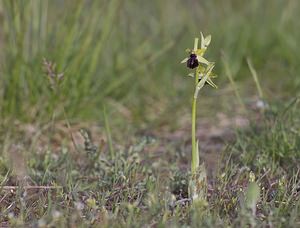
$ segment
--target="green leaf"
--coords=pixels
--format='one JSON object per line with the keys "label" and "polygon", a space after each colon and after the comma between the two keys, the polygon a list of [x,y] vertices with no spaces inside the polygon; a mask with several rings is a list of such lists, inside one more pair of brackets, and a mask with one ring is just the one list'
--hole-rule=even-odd
{"label": "green leaf", "polygon": [[260,195],[260,189],[257,183],[255,182],[251,182],[248,186],[245,197],[245,203],[246,207],[253,210],[253,212],[256,208],[256,205],[259,199]]}
{"label": "green leaf", "polygon": [[206,74],[198,83],[195,90],[194,97],[196,99],[197,99],[199,91],[202,89],[205,84],[205,83],[208,78],[208,74]]}
{"label": "green leaf", "polygon": [[193,203],[201,201],[206,201],[207,191],[207,176],[206,169],[204,163],[200,164],[194,174],[193,172],[190,178],[188,189],[189,193],[189,197],[193,200]]}
{"label": "green leaf", "polygon": [[202,89],[205,84],[206,81],[208,80],[209,76],[211,73],[214,67],[214,63],[209,63],[208,67],[206,69],[205,76],[201,78],[201,79],[198,83],[195,90],[194,97],[195,98],[197,99],[199,91]]}
{"label": "green leaf", "polygon": [[196,166],[198,170],[198,168],[200,163],[199,160],[200,156],[199,155],[199,140],[197,140],[196,145],[196,157],[195,155],[196,159]]}

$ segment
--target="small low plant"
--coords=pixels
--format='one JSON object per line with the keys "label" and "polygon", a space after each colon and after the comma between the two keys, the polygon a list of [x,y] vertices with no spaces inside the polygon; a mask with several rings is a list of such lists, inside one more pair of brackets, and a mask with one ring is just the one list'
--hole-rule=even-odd
{"label": "small low plant", "polygon": [[206,173],[204,165],[200,165],[199,158],[199,143],[196,137],[196,125],[197,105],[197,101],[200,90],[204,87],[205,84],[208,84],[214,88],[218,88],[217,87],[212,80],[215,76],[212,71],[215,65],[213,62],[210,62],[203,57],[211,41],[211,35],[204,37],[201,32],[201,41],[200,48],[198,48],[199,38],[195,38],[194,43],[194,48],[185,50],[189,53],[189,57],[185,58],[181,63],[185,63],[188,68],[194,70],[188,75],[194,78],[194,92],[192,102],[192,133],[191,131],[192,139],[192,150],[191,173],[191,178],[189,182],[189,196],[192,200],[201,199],[205,201],[206,190]]}
{"label": "small low plant", "polygon": [[[48,79],[49,83],[49,85],[53,93],[52,94],[56,99],[59,98],[63,81],[64,79],[64,72],[60,72],[59,74],[56,68],[56,64],[44,58],[43,61],[43,68],[46,75]],[[66,111],[63,105],[61,109],[62,109],[65,120],[69,131],[70,137],[75,148],[78,150],[77,145],[75,142],[75,140],[71,131],[71,126],[68,118],[67,117]],[[55,107],[53,107],[52,119],[53,123],[52,123],[54,126],[55,116]]]}

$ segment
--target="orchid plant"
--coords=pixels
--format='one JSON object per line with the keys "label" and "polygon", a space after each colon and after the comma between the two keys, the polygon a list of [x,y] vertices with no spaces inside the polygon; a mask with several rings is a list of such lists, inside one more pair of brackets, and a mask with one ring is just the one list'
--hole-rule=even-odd
{"label": "orchid plant", "polygon": [[189,184],[189,195],[192,200],[201,199],[205,199],[206,179],[206,175],[205,168],[203,164],[200,167],[199,156],[199,144],[197,139],[196,141],[196,125],[197,103],[198,96],[199,92],[206,83],[214,88],[218,88],[217,87],[212,80],[212,78],[216,77],[212,71],[214,67],[214,62],[210,62],[203,57],[211,41],[211,35],[204,37],[201,32],[201,41],[200,48],[198,48],[199,38],[195,38],[194,43],[194,48],[185,50],[189,53],[189,57],[185,58],[181,63],[185,63],[188,68],[194,71],[187,75],[194,78],[194,92],[192,104],[192,150],[191,173],[191,178]]}

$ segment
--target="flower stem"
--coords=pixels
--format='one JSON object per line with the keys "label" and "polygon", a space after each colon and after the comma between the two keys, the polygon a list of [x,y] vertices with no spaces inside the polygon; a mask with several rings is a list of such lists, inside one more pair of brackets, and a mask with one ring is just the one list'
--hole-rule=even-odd
{"label": "flower stem", "polygon": [[[199,156],[197,148],[196,137],[196,125],[197,107],[197,97],[193,96],[192,109],[192,154],[191,171],[193,175],[196,171],[199,165]],[[196,91],[196,88],[198,83],[199,77],[197,70],[197,68],[196,67],[194,76],[195,80],[195,84],[194,87]],[[198,48],[198,38],[195,38],[194,45],[194,50],[195,52]]]}
{"label": "flower stem", "polygon": [[192,111],[192,158],[191,169],[192,173],[195,173],[198,166],[198,164],[196,163],[198,159],[197,159],[196,142],[196,113],[197,105],[196,107],[197,99],[195,98],[193,98]]}

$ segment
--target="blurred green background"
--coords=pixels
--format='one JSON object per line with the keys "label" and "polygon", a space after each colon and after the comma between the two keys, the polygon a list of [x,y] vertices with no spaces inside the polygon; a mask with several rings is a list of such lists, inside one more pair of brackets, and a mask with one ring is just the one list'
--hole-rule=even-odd
{"label": "blurred green background", "polygon": [[[79,120],[98,120],[102,118],[103,105],[108,106],[108,111],[112,116],[112,122],[117,121],[120,115],[126,117],[119,120],[120,124],[130,119],[132,123],[150,123],[162,121],[172,121],[184,112],[189,111],[192,91],[192,80],[186,76],[189,70],[179,62],[186,56],[185,49],[193,46],[194,36],[199,36],[201,30],[205,35],[212,34],[212,42],[207,53],[208,60],[216,62],[216,72],[219,76],[216,82],[219,86],[219,90],[206,89],[202,101],[211,104],[211,110],[230,110],[237,102],[226,74],[222,57],[226,56],[225,61],[228,65],[243,99],[247,104],[247,100],[258,95],[246,61],[247,57],[251,58],[267,99],[277,101],[296,96],[300,86],[300,59],[299,42],[300,38],[299,21],[300,3],[296,0],[270,0],[266,1],[254,0],[248,1],[228,0],[224,1],[168,0],[139,1],[103,0],[96,1],[88,0],[0,0],[0,107],[2,119],[16,119],[27,122],[47,120],[54,109],[61,114],[61,105],[65,107],[69,118]],[[57,70],[65,74],[61,92],[58,96],[53,96],[42,66],[43,57],[57,64]]]}

